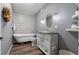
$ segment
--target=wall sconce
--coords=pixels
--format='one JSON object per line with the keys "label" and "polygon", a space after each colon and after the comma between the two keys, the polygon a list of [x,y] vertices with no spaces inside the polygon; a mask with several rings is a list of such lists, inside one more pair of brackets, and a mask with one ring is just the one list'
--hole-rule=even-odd
{"label": "wall sconce", "polygon": [[53,18],[55,22],[59,21],[60,17],[59,13],[55,13],[53,16]]}
{"label": "wall sconce", "polygon": [[45,24],[45,20],[41,20],[41,23],[44,24]]}

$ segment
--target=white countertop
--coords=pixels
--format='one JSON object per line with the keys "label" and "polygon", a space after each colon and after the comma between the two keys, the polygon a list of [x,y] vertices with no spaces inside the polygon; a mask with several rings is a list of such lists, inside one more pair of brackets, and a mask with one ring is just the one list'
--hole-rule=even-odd
{"label": "white countertop", "polygon": [[37,32],[48,34],[57,33],[57,32],[45,31],[39,31]]}

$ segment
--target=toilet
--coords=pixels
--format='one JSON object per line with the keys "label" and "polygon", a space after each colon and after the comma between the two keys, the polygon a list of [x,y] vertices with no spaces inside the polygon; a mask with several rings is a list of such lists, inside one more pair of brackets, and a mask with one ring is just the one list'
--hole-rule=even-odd
{"label": "toilet", "polygon": [[74,55],[76,54],[68,50],[61,49],[60,51],[59,49],[59,55]]}

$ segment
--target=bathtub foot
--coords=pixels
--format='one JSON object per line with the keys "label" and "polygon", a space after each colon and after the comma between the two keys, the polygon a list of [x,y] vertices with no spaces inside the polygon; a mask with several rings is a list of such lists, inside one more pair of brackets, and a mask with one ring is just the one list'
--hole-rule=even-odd
{"label": "bathtub foot", "polygon": [[23,45],[23,43],[20,44]]}

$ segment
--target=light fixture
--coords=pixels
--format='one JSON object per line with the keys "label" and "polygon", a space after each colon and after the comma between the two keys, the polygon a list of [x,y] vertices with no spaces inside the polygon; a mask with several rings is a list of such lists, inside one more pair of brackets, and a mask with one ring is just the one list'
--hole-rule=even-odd
{"label": "light fixture", "polygon": [[59,20],[57,19],[59,19],[59,15],[54,15],[53,19]]}
{"label": "light fixture", "polygon": [[45,20],[41,20],[41,23],[44,24],[45,24]]}
{"label": "light fixture", "polygon": [[61,16],[57,13],[55,13],[53,17],[54,21],[57,21],[55,22],[59,21],[60,17]]}

